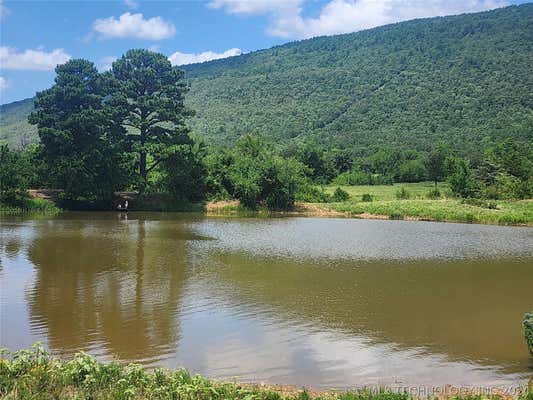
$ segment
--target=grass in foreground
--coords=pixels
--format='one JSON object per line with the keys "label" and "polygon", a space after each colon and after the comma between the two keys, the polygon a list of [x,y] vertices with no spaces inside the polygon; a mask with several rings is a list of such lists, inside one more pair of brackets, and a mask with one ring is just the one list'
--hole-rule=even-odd
{"label": "grass in foreground", "polygon": [[[100,363],[90,356],[82,353],[67,361],[61,361],[50,357],[40,345],[34,345],[32,350],[23,350],[13,353],[3,351],[3,356],[0,362],[0,399],[105,399],[114,400],[161,399],[216,400],[220,399],[267,400],[296,399],[300,400],[317,399],[361,400],[408,400],[412,398],[407,394],[382,391],[375,392],[369,391],[319,394],[313,395],[306,391],[295,391],[289,394],[255,386],[244,386],[236,384],[210,381],[200,376],[192,376],[185,370],[174,371],[158,369],[148,373],[141,365],[132,364],[125,366],[115,363],[106,364]],[[517,396],[522,400],[533,400],[533,393],[529,390],[525,390]],[[481,395],[463,397],[469,400],[495,398]]]}
{"label": "grass in foreground", "polygon": [[[518,201],[504,200],[494,201],[497,209],[491,209],[479,204],[469,203],[454,198],[444,197],[434,200],[427,199],[426,195],[434,186],[430,183],[416,183],[414,184],[398,184],[387,186],[383,185],[377,186],[343,186],[342,189],[347,191],[351,197],[348,201],[321,205],[319,206],[346,213],[351,216],[358,216],[362,214],[370,214],[392,219],[407,219],[412,218],[416,219],[440,221],[491,224],[529,225],[533,224],[533,200]],[[397,194],[403,187],[409,195],[409,199],[397,199]],[[363,194],[370,194],[373,200],[369,202],[362,201]],[[438,187],[445,197],[448,189],[444,184]],[[332,192],[336,187],[327,187],[327,191]]]}

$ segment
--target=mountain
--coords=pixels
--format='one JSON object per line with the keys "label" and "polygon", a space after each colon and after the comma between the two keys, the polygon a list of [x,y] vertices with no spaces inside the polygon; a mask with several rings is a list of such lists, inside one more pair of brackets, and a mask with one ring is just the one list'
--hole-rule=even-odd
{"label": "mountain", "polygon": [[0,105],[0,143],[5,142],[14,147],[33,142],[38,140],[37,132],[36,128],[28,123],[27,118],[34,108],[34,99],[31,98],[2,105]]}
{"label": "mountain", "polygon": [[[435,142],[445,140],[464,153],[479,152],[486,143],[509,136],[524,141],[533,140],[533,3],[479,13],[408,21],[350,34],[314,38],[216,61],[184,66],[191,88],[187,101],[197,114],[190,122],[194,131],[218,143],[230,143],[244,133],[255,133],[267,136],[279,143],[308,138],[312,138],[329,146],[348,147],[363,154],[381,146],[427,149]],[[23,106],[13,103],[1,107],[2,121],[0,139],[13,136],[13,126],[28,129],[19,120],[10,116],[9,106],[22,118]],[[6,124],[7,120],[19,122]]]}

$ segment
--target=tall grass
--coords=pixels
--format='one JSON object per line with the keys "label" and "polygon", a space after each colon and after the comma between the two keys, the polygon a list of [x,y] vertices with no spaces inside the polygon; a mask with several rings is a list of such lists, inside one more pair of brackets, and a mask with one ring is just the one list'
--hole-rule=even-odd
{"label": "tall grass", "polygon": [[[78,354],[68,361],[62,361],[50,357],[40,345],[34,345],[31,350],[23,350],[13,353],[4,350],[0,362],[0,399],[76,399],[131,400],[149,399],[218,400],[226,399],[253,400],[273,400],[292,399],[296,400],[317,399],[361,400],[411,400],[407,393],[395,393],[382,390],[376,392],[362,391],[341,393],[311,394],[306,391],[293,391],[289,393],[283,393],[262,387],[212,381],[197,375],[193,376],[185,370],[172,371],[160,368],[148,373],[141,365],[131,364],[126,366],[115,363],[104,364],[98,362],[92,357],[83,353]],[[476,396],[469,396],[468,400],[480,400],[488,397]],[[524,392],[521,396],[524,400],[532,394]]]}
{"label": "tall grass", "polygon": [[55,204],[50,201],[44,199],[36,198],[25,198],[16,206],[7,205],[0,203],[0,215],[7,215],[30,214],[48,214],[53,215],[58,213],[61,211]]}
{"label": "tall grass", "polygon": [[365,202],[349,202],[328,204],[329,208],[355,216],[364,213],[383,216],[388,216],[394,219],[415,218],[424,220],[474,223],[512,225],[527,224],[533,224],[533,202],[529,201],[520,202],[506,201],[498,202],[498,209],[491,209],[465,204],[458,200],[450,199],[443,200],[401,200]]}

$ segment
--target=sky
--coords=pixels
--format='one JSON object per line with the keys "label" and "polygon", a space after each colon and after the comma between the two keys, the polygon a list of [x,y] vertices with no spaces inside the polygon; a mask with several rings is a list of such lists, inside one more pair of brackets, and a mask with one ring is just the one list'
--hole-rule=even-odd
{"label": "sky", "polygon": [[146,48],[166,54],[174,65],[180,65],[236,55],[310,37],[352,32],[409,19],[482,11],[514,4],[524,3],[529,0],[184,0],[100,0],[96,1],[52,0],[0,0],[0,103],[3,104],[34,96],[37,91],[48,88],[53,84],[55,66],[73,58],[83,58],[93,61],[100,71],[109,69],[113,60],[132,48]]}

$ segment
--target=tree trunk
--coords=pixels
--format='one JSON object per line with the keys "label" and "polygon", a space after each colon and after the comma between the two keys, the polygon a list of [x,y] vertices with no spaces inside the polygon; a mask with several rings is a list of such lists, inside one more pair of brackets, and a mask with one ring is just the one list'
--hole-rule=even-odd
{"label": "tree trunk", "polygon": [[143,193],[147,185],[147,154],[144,148],[145,142],[145,137],[146,133],[141,125],[140,134],[140,142],[141,146],[139,164],[139,173],[141,180],[140,185],[139,192]]}

